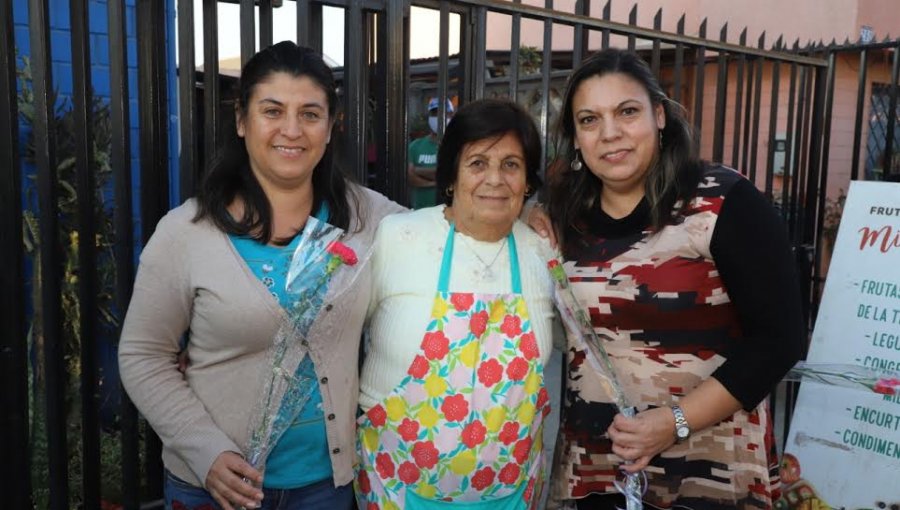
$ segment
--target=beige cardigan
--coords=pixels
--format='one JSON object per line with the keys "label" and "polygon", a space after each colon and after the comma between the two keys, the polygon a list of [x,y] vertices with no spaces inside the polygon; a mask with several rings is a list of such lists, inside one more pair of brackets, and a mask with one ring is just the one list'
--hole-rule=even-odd
{"label": "beige cardigan", "polygon": [[[163,463],[175,476],[202,487],[210,467],[219,454],[226,451],[246,452],[249,418],[262,392],[261,375],[267,363],[266,353],[284,313],[277,302],[236,253],[228,237],[208,220],[192,223],[197,205],[193,199],[165,215],[142,253],[133,294],[123,328],[119,349],[120,374],[127,393],[163,441]],[[315,364],[320,387],[335,485],[344,485],[352,480],[355,454],[355,419],[357,410],[359,341],[369,299],[372,269],[365,264],[351,289],[332,287],[326,297],[326,310],[309,333],[309,351]],[[354,187],[364,228],[343,240],[362,258],[371,248],[375,231],[383,216],[404,210],[399,205],[370,190]],[[186,331],[189,336],[188,348],[191,364],[184,376],[177,370],[175,361],[180,339]],[[358,230],[355,217],[349,231]]]}

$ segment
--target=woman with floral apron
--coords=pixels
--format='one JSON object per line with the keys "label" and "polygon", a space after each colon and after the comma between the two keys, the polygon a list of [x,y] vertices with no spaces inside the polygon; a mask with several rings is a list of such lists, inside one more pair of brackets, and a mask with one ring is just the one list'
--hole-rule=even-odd
{"label": "woman with floral apron", "polygon": [[[361,403],[367,411],[359,418],[358,439],[360,455],[356,484],[359,507],[368,509],[490,508],[494,510],[523,510],[537,507],[543,483],[542,423],[549,410],[549,397],[542,378],[548,349],[552,283],[541,263],[537,236],[516,220],[527,188],[525,146],[531,140],[515,130],[522,117],[534,129],[525,112],[505,102],[491,101],[466,105],[450,123],[441,151],[454,151],[449,159],[455,178],[443,178],[451,204],[388,218],[380,227],[374,255],[374,300],[387,294],[400,297],[428,293],[422,286],[432,282],[431,298],[418,299],[431,308],[418,309],[426,316],[403,319],[377,303],[373,319],[372,340],[363,372]],[[372,390],[381,374],[371,366],[393,367],[392,386],[380,392]],[[467,124],[489,125],[499,123],[497,131],[465,141],[462,136],[475,136]],[[424,331],[391,334],[387,331],[424,323]],[[439,154],[438,169],[439,189],[442,167],[447,171],[447,154]],[[408,353],[387,354],[405,340]],[[536,311],[534,320],[528,312],[532,303]],[[505,116],[494,113],[489,108],[501,109]],[[486,123],[471,117],[492,119]]]}

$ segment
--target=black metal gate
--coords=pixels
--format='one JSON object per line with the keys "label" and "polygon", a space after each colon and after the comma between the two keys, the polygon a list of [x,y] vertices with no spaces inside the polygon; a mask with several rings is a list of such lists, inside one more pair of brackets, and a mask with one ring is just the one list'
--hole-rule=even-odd
{"label": "black metal gate", "polygon": [[[0,132],[0,212],[0,370],[3,390],[0,435],[5,455],[0,480],[6,508],[97,508],[113,494],[125,509],[159,505],[161,478],[158,444],[124,394],[112,420],[101,418],[100,385],[119,385],[104,376],[98,357],[98,337],[116,336],[119,320],[129,301],[136,254],[169,206],[188,198],[231,125],[226,82],[219,73],[217,0],[201,0],[204,68],[196,70],[194,0],[108,0],[102,13],[108,32],[109,100],[97,102],[92,91],[90,18],[89,0],[69,1],[73,88],[71,113],[60,121],[51,62],[50,0],[17,0],[0,4]],[[461,102],[488,95],[515,97],[534,113],[543,137],[546,165],[553,161],[552,124],[558,110],[554,103],[569,71],[591,51],[614,43],[642,52],[673,98],[689,107],[705,157],[735,167],[755,182],[781,209],[795,245],[811,313],[817,301],[817,253],[822,231],[831,128],[836,48],[801,49],[778,40],[768,49],[763,36],[754,47],[746,45],[746,28],[737,44],[727,43],[727,25],[709,40],[705,21],[697,37],[685,35],[683,16],[676,34],[660,32],[662,12],[657,13],[653,28],[635,27],[636,6],[626,23],[610,22],[608,2],[601,18],[589,18],[590,0],[576,0],[573,12],[556,11],[552,0],[542,8],[493,0],[295,0],[297,42],[322,49],[324,6],[343,8],[345,28],[344,66],[337,70],[344,104],[341,124],[343,164],[356,179],[402,202],[406,196],[406,147],[416,111],[426,96],[455,97]],[[255,21],[259,21],[259,45],[273,43],[273,19],[283,0],[231,0],[240,4],[241,61],[246,61],[256,48]],[[409,35],[412,6],[437,11],[439,51],[434,59],[411,61]],[[18,86],[13,19],[27,11],[30,57],[30,86]],[[175,35],[167,32],[167,8],[177,8],[178,65],[177,84],[170,83],[174,62],[167,57]],[[877,96],[887,99],[887,112],[897,111],[898,42],[893,42],[893,79]],[[885,115],[883,153],[891,160],[897,116]],[[129,37],[136,37],[137,88],[128,85]],[[178,102],[178,145],[169,144],[169,106]],[[488,31],[508,24],[508,44],[488,47]],[[541,47],[522,47],[523,28],[542,32]],[[171,176],[166,162],[170,153],[178,156],[178,172]],[[564,47],[553,48],[553,33],[570,34]],[[139,165],[139,182],[132,186],[132,160]],[[177,181],[180,197],[170,197],[171,180]],[[30,129],[20,132],[21,115],[27,115]],[[460,20],[458,33],[451,33],[451,16]],[[859,106],[856,130],[861,132],[863,106]],[[133,152],[130,127],[140,134]],[[460,51],[451,55],[449,42],[458,40]],[[132,11],[138,31],[126,24]],[[137,119],[128,106],[137,101]],[[23,89],[33,95],[22,104]],[[791,402],[779,402],[786,414]]]}

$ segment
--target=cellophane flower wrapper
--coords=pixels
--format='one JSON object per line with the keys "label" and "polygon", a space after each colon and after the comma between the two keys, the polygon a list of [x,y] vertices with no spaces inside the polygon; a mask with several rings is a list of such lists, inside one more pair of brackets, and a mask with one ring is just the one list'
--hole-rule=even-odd
{"label": "cellophane flower wrapper", "polygon": [[784,377],[785,381],[806,382],[856,389],[862,391],[885,395],[897,395],[900,391],[900,372],[880,370],[853,364],[819,363],[815,362],[799,361]]}
{"label": "cellophane flower wrapper", "polygon": [[286,290],[291,306],[285,312],[271,346],[267,352],[260,384],[262,392],[252,412],[249,424],[249,442],[246,457],[249,463],[260,472],[264,471],[267,456],[310,399],[318,383],[314,373],[303,373],[301,363],[308,354],[307,338],[314,324],[325,327],[340,320],[333,315],[323,315],[326,295],[338,298],[352,286],[371,254],[371,248],[361,257],[342,241],[343,230],[310,216],[301,234],[301,239],[293,253],[286,280]]}
{"label": "cellophane flower wrapper", "polygon": [[[594,328],[587,312],[578,301],[574,294],[562,264],[558,258],[552,258],[547,264],[555,284],[553,298],[564,326],[570,338],[581,339],[580,343],[586,347],[587,353],[586,359],[602,378],[607,394],[612,396],[619,413],[632,418],[636,413],[635,407],[629,403],[622,386],[618,381],[614,367],[601,339]],[[625,496],[627,510],[639,510],[643,508],[642,499],[644,488],[644,474],[640,473],[625,473],[625,484],[616,484],[617,489]]]}

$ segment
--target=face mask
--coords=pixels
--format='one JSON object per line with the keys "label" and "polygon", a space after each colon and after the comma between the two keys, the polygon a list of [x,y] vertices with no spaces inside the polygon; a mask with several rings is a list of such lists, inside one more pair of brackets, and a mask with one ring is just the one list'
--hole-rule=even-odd
{"label": "face mask", "polygon": [[429,116],[428,119],[428,124],[432,132],[436,134],[438,133],[438,117],[436,116]]}

